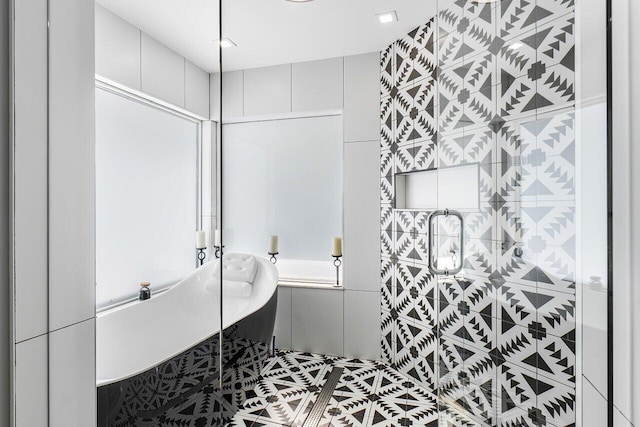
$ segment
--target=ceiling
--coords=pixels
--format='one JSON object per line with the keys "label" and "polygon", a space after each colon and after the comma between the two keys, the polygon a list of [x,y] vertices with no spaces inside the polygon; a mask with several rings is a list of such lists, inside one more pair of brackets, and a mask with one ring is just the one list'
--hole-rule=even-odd
{"label": "ceiling", "polygon": [[[380,50],[435,14],[436,0],[317,0],[307,3],[295,3],[282,0],[223,0],[223,37],[233,40],[238,46],[222,50],[224,70],[234,70],[344,56]],[[102,5],[207,71],[215,73],[218,69],[217,42],[218,36],[218,2],[214,0],[96,0]],[[398,22],[383,25],[378,22],[376,14],[390,10],[397,10]]]}

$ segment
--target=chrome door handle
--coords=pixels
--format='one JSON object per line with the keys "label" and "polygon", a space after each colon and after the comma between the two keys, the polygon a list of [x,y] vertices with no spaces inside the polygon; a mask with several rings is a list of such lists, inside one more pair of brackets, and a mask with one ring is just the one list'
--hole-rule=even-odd
{"label": "chrome door handle", "polygon": [[[429,250],[428,259],[428,267],[431,273],[439,275],[454,275],[460,272],[463,268],[464,252],[464,220],[462,215],[460,212],[453,210],[446,209],[442,210],[436,210],[431,213],[428,218],[428,246]],[[460,224],[459,242],[460,244],[459,249],[460,251],[459,264],[452,269],[439,269],[433,266],[434,260],[437,256],[437,249],[434,249],[433,241],[434,237],[433,220],[439,216],[448,216],[451,215],[459,218]]]}

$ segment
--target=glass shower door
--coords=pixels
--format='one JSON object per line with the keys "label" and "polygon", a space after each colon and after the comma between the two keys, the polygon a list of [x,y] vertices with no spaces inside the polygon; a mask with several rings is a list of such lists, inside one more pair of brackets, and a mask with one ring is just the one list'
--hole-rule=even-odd
{"label": "glass shower door", "polygon": [[[463,222],[451,215],[432,216],[430,255],[436,277],[438,398],[441,418],[454,425],[579,425],[586,413],[595,413],[584,392],[593,378],[600,393],[606,395],[606,309],[606,160],[605,21],[604,4],[544,1],[483,3],[460,1],[439,3],[435,49],[438,67],[436,120],[438,128],[437,153],[433,162],[437,173],[437,209],[461,212]],[[458,259],[463,259],[461,272],[453,273]],[[599,354],[597,361],[585,349]]]}

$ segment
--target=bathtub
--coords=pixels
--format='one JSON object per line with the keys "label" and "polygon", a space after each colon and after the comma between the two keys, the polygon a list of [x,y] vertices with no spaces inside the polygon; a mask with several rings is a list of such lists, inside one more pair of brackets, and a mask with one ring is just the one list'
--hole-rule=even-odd
{"label": "bathtub", "polygon": [[[217,410],[203,415],[216,418],[221,426],[240,407],[253,386],[267,355],[275,321],[278,274],[276,267],[268,260],[256,256],[258,266],[250,297],[239,297],[227,292],[228,283],[224,284],[222,324],[220,320],[220,281],[214,277],[218,261],[212,261],[202,266],[170,289],[145,301],[138,301],[98,314],[96,324],[96,382],[98,389],[98,426],[122,425],[127,420],[135,420],[134,425],[154,425],[154,417],[175,416],[178,422],[184,405],[205,395],[208,400],[218,400]],[[236,367],[243,366],[242,375],[238,375]],[[222,347],[219,334],[222,325],[223,332]],[[220,365],[224,368],[220,378]]]}

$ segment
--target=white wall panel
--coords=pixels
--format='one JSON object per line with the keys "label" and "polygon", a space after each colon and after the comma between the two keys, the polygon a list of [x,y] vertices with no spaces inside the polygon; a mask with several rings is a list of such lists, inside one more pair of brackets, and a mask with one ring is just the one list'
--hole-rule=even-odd
{"label": "white wall panel", "polygon": [[344,144],[344,279],[345,289],[378,291],[380,287],[380,275],[379,271],[380,257],[380,198],[379,194],[380,148],[379,141]]}
{"label": "white wall panel", "polygon": [[226,72],[222,74],[222,103],[222,114],[224,118],[233,117],[240,117],[244,115],[244,73],[241,69],[240,71]]}
{"label": "white wall panel", "polygon": [[194,112],[205,118],[209,118],[209,74],[189,61],[185,61],[185,102],[186,100],[185,108],[190,111]]}
{"label": "white wall panel", "polygon": [[50,427],[65,427],[76,426],[88,427],[96,425],[95,346],[95,318],[90,320],[50,333],[49,361],[50,365],[49,377]]}
{"label": "white wall panel", "polygon": [[292,288],[279,286],[277,292],[278,292],[278,296],[276,320],[274,331],[274,335],[276,338],[276,349],[292,349]]}
{"label": "white wall panel", "polygon": [[343,107],[343,65],[344,61],[342,57],[323,60],[292,64],[292,111],[301,111],[331,109],[338,109]]}
{"label": "white wall panel", "polygon": [[[222,95],[222,117],[227,118],[241,118],[244,114],[244,70],[227,72],[222,73],[223,84]],[[211,120],[220,121],[220,73],[210,74],[211,98]]]}
{"label": "white wall panel", "polygon": [[141,31],[102,6],[96,3],[95,24],[96,58],[95,63],[97,75],[110,79],[134,89],[141,89],[141,83],[140,79],[141,75],[140,51],[141,47]]}
{"label": "white wall panel", "polygon": [[343,340],[343,290],[292,288],[292,347],[296,350],[324,354],[342,356],[344,351]]}
{"label": "white wall panel", "polygon": [[[374,292],[356,291],[344,290],[344,356],[350,358],[358,358],[370,360],[380,360],[381,325],[380,292]],[[374,267],[370,270],[376,270]]]}
{"label": "white wall panel", "polygon": [[49,391],[48,384],[48,335],[43,335],[18,344],[15,349],[15,423],[15,427],[30,426],[48,426],[49,407],[48,396]]}
{"label": "white wall panel", "polygon": [[244,116],[267,114],[291,113],[291,64],[275,66],[246,70],[244,72]]}
{"label": "white wall panel", "polygon": [[104,7],[96,5],[96,75],[114,81],[127,87],[147,93],[205,118],[209,117],[209,102],[214,98],[210,93],[208,73],[183,57],[130,24]]}
{"label": "white wall panel", "polygon": [[0,145],[0,222],[5,225],[0,229],[0,314],[0,340],[4,345],[0,346],[0,427],[9,427],[11,394],[10,387],[11,356],[13,349],[10,324],[12,315],[10,300],[10,248],[10,178],[11,174],[10,165],[10,107],[9,103],[10,97],[10,68],[9,13],[9,8],[5,6],[0,11],[0,57],[0,108],[0,133],[3,141]]}
{"label": "white wall panel", "polygon": [[344,70],[344,119],[345,123],[344,132],[345,142],[379,140],[380,134],[380,56],[378,52],[360,55],[345,57]]}
{"label": "white wall panel", "polygon": [[13,167],[14,181],[13,185],[14,209],[13,227],[14,237],[14,310],[15,340],[20,341],[45,333],[47,329],[47,289],[48,285],[47,268],[47,137],[47,4],[40,0],[25,0],[16,2],[14,12],[14,43],[22,48],[14,51],[14,80]]}
{"label": "white wall panel", "polygon": [[141,59],[142,90],[147,93],[180,107],[185,107],[185,59],[176,53],[149,36],[143,33],[141,47]]}
{"label": "white wall panel", "polygon": [[49,102],[50,110],[49,141],[49,330],[54,330],[95,316],[95,264],[94,178],[95,174],[94,123],[94,3],[81,0],[50,1],[50,69]]}

